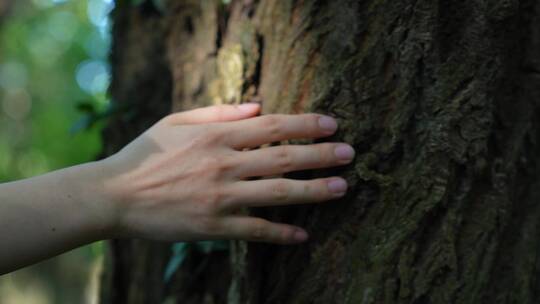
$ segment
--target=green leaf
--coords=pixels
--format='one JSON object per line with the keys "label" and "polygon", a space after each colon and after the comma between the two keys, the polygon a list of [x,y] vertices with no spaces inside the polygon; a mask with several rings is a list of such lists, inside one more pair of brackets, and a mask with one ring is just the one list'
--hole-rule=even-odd
{"label": "green leaf", "polygon": [[81,101],[83,102],[78,102],[76,105],[76,109],[80,112],[87,114],[95,114],[97,111],[95,104],[91,101]]}
{"label": "green leaf", "polygon": [[172,277],[181,265],[186,257],[188,244],[186,243],[175,243],[172,247],[172,252],[173,250],[172,256],[169,261],[166,267],[164,275],[164,282],[169,282]]}
{"label": "green leaf", "polygon": [[73,135],[90,129],[94,124],[97,121],[94,114],[84,114],[80,119],[73,123],[69,131],[70,134]]}
{"label": "green leaf", "polygon": [[196,248],[200,251],[206,254],[208,254],[214,251],[219,251],[228,250],[229,248],[229,242],[225,241],[202,241],[196,243]]}
{"label": "green leaf", "polygon": [[173,244],[172,249],[172,255],[165,269],[164,278],[164,282],[167,283],[169,282],[176,271],[180,268],[188,253],[191,248],[195,249],[205,254],[212,253],[210,252],[229,250],[229,241],[201,241],[194,243],[177,243]]}

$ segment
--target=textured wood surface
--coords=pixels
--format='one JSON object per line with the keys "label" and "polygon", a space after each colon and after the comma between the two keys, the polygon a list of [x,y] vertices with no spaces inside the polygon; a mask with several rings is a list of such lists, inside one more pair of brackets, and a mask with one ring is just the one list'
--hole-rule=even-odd
{"label": "textured wood surface", "polygon": [[[136,8],[120,0],[115,11],[112,96],[117,103],[127,103],[132,111],[115,119],[106,133],[110,154],[170,109],[179,110],[219,103],[262,102],[264,113],[298,113],[312,111],[333,115],[341,122],[338,134],[329,140],[345,140],[357,148],[356,163],[345,168],[294,174],[298,179],[341,173],[353,186],[344,199],[321,206],[299,206],[252,211],[272,219],[306,226],[312,237],[308,245],[291,247],[238,243],[232,244],[230,283],[227,274],[230,260],[224,255],[192,259],[168,287],[160,281],[168,255],[168,245],[134,241],[115,242],[111,252],[110,267],[103,295],[104,303],[158,303],[167,299],[173,303],[536,303],[539,296],[540,186],[540,2],[531,0],[407,1],[374,0],[234,1],[228,5],[212,0],[169,1],[162,12],[152,7],[150,2]],[[196,275],[198,286],[189,285],[189,274],[197,263],[214,267]]]}

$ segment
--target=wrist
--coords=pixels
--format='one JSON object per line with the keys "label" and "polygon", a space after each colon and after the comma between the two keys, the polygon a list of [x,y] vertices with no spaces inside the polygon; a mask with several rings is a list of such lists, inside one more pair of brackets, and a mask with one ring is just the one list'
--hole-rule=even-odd
{"label": "wrist", "polygon": [[75,166],[67,169],[68,173],[66,175],[67,183],[71,185],[73,192],[77,194],[79,203],[82,208],[82,212],[86,213],[86,218],[92,234],[96,240],[115,238],[119,219],[119,211],[113,195],[109,189],[107,182],[110,178],[107,165],[106,160],[101,160]]}

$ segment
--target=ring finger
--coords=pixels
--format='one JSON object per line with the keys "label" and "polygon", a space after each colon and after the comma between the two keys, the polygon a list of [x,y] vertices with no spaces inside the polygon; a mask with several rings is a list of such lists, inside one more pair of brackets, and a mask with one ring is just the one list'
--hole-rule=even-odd
{"label": "ring finger", "polygon": [[333,177],[308,180],[297,180],[281,178],[246,181],[238,181],[228,186],[228,190],[235,199],[226,205],[225,208],[236,209],[242,207],[258,207],[321,202],[342,197],[346,192],[347,188],[347,184],[345,180],[339,177]]}

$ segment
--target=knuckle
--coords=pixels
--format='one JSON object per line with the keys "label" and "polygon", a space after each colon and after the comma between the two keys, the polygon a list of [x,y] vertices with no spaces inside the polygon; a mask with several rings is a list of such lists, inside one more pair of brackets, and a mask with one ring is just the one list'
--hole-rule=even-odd
{"label": "knuckle", "polygon": [[274,184],[271,188],[272,194],[275,200],[280,201],[285,201],[289,199],[290,195],[290,188],[289,184],[285,182],[279,181]]}
{"label": "knuckle", "polygon": [[314,114],[306,114],[304,117],[304,123],[306,130],[309,130],[311,134],[312,133],[318,133],[320,128],[318,120],[319,122],[320,115]]}
{"label": "knuckle", "polygon": [[322,144],[318,145],[314,145],[314,151],[313,155],[317,164],[327,164],[332,163],[334,159],[333,154],[333,146],[330,144]]}
{"label": "knuckle", "polygon": [[222,131],[216,128],[212,128],[211,131],[207,133],[205,143],[209,145],[214,145],[217,143],[221,143],[225,137],[225,133]]}
{"label": "knuckle", "polygon": [[305,182],[303,186],[303,195],[306,199],[318,201],[319,200],[326,196],[326,192],[325,194],[322,189],[320,184],[316,182]]}
{"label": "knuckle", "polygon": [[207,176],[211,176],[215,175],[215,169],[218,165],[220,161],[219,157],[215,156],[206,156],[208,157],[204,157],[201,161],[201,172],[206,173]]}
{"label": "knuckle", "polygon": [[219,157],[217,157],[214,161],[214,169],[217,175],[220,176],[224,176],[230,173],[234,168],[235,167],[232,160],[229,157],[223,156]]}
{"label": "knuckle", "polygon": [[282,133],[282,129],[281,118],[279,115],[268,115],[264,117],[263,116],[262,125],[271,135],[272,136],[277,137]]}
{"label": "knuckle", "polygon": [[216,171],[219,176],[226,176],[232,171],[234,167],[232,163],[229,161],[225,159],[223,161],[218,164],[217,163]]}
{"label": "knuckle", "polygon": [[215,155],[211,156],[208,156],[203,159],[202,171],[216,178],[219,178],[225,176],[231,172],[235,167],[232,160],[229,157],[221,155]]}
{"label": "knuckle", "polygon": [[278,166],[281,170],[285,172],[290,170],[292,169],[294,164],[290,149],[284,146],[282,146],[276,149],[276,151],[275,158]]}
{"label": "knuckle", "polygon": [[258,221],[254,223],[251,231],[250,236],[252,240],[264,240],[267,236],[268,235],[266,222],[262,221]]}
{"label": "knuckle", "polygon": [[218,187],[218,188],[208,191],[207,192],[206,204],[207,206],[207,214],[216,214],[220,213],[226,209],[230,201],[229,195],[222,189]]}
{"label": "knuckle", "polygon": [[225,136],[225,132],[220,128],[213,126],[208,125],[201,128],[200,131],[201,131],[200,136],[201,138],[200,143],[206,146],[211,146],[221,142]]}
{"label": "knuckle", "polygon": [[324,155],[325,155],[326,163],[330,165],[337,164],[341,163],[335,152],[335,149],[340,145],[338,144],[327,144],[325,148]]}
{"label": "knuckle", "polygon": [[190,146],[191,146],[197,149],[204,149],[215,145],[221,141],[224,135],[216,128],[206,126],[202,128],[196,128],[197,132],[195,136],[190,141]]}
{"label": "knuckle", "polygon": [[303,196],[308,200],[316,202],[325,200],[325,199],[328,195],[327,191],[326,190],[326,184],[323,182],[319,180],[315,180],[311,181],[308,181],[304,183],[302,191],[303,192]]}
{"label": "knuckle", "polygon": [[221,230],[221,224],[215,219],[210,217],[207,217],[199,219],[199,227],[200,231],[202,234],[211,235],[216,235],[220,234]]}
{"label": "knuckle", "polygon": [[318,201],[324,201],[328,200],[328,198],[332,197],[332,195],[328,189],[327,180],[323,179],[319,179],[312,182],[312,189],[313,195],[317,200]]}

